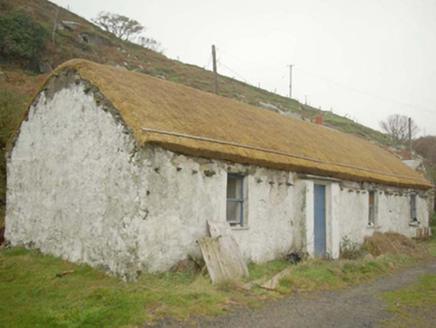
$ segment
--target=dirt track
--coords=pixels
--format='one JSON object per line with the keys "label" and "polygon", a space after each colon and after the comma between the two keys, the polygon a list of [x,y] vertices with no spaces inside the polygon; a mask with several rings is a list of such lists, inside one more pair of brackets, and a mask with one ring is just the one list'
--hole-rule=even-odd
{"label": "dirt track", "polygon": [[[221,327],[225,328],[240,327],[331,327],[375,327],[383,320],[391,318],[391,314],[384,311],[385,305],[379,297],[382,292],[400,289],[417,280],[419,275],[428,274],[436,274],[436,262],[423,265],[413,266],[398,272],[388,277],[379,279],[371,284],[360,285],[343,291],[325,292],[309,294],[298,294],[276,302],[270,302],[260,309],[255,310],[247,309],[210,319],[200,318],[185,324],[177,323],[161,322],[157,327],[178,327],[182,326],[189,327],[195,326],[204,327]],[[428,326],[433,328],[435,324],[432,319]]]}

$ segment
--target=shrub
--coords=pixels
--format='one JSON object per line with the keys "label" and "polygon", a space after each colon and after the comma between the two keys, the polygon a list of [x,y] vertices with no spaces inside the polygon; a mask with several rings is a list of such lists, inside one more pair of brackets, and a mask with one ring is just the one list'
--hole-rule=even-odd
{"label": "shrub", "polygon": [[[7,142],[18,123],[24,108],[23,103],[23,99],[26,99],[21,94],[13,93],[1,88],[0,89],[0,150],[5,147]],[[4,207],[6,202],[6,163],[4,153],[0,151],[0,227],[3,226]]]}
{"label": "shrub", "polygon": [[360,258],[363,254],[363,252],[359,244],[352,241],[347,237],[349,236],[344,236],[340,244],[340,257],[343,259],[347,259],[354,260]]}
{"label": "shrub", "polygon": [[10,60],[16,60],[25,65],[33,65],[39,58],[40,54],[44,48],[47,37],[47,33],[43,27],[24,14],[19,12],[13,12],[7,16],[0,16],[0,57]]}

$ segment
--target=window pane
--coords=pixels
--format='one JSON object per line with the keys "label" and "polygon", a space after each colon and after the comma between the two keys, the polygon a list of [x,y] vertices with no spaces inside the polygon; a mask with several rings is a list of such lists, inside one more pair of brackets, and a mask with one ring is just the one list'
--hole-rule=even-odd
{"label": "window pane", "polygon": [[375,193],[372,191],[370,191],[369,194],[369,206],[374,206]]}
{"label": "window pane", "polygon": [[372,225],[375,225],[375,193],[374,191],[370,191],[369,194],[369,214],[368,223]]}
{"label": "window pane", "polygon": [[413,220],[417,219],[416,208],[416,195],[412,194],[414,195],[411,195],[411,199],[410,203],[411,207],[411,219]]}
{"label": "window pane", "polygon": [[241,213],[241,205],[243,205],[239,202],[235,202],[229,201],[227,203],[227,221],[232,222],[238,222],[239,224],[241,217],[240,219]]}
{"label": "window pane", "polygon": [[374,207],[372,206],[370,206],[369,211],[369,222],[370,224],[374,224],[375,222],[375,216]]}
{"label": "window pane", "polygon": [[227,184],[227,198],[236,199],[234,198],[241,199],[242,197],[242,178],[232,177],[228,177]]}

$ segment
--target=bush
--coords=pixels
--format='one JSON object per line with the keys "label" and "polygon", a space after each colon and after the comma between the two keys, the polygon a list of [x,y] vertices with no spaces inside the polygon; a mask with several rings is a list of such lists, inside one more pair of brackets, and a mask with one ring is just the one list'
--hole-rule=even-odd
{"label": "bush", "polygon": [[[0,88],[0,149],[1,151],[5,147],[8,140],[17,126],[24,109],[23,103],[26,98],[20,94],[10,92],[10,91]],[[4,208],[6,201],[6,163],[4,153],[0,151],[0,228],[3,226]]]}
{"label": "bush", "polygon": [[44,48],[47,37],[47,33],[43,27],[24,14],[19,12],[14,12],[7,16],[0,16],[0,57],[10,60],[16,60],[26,65],[34,65],[39,58],[40,54]]}
{"label": "bush", "polygon": [[344,236],[340,244],[340,258],[342,259],[346,259],[355,260],[363,256],[363,251],[358,243],[352,241],[347,237],[349,236]]}

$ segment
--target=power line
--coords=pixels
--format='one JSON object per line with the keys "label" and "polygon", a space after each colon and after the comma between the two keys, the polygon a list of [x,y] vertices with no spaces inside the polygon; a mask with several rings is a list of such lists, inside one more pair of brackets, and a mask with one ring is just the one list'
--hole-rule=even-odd
{"label": "power line", "polygon": [[209,56],[209,59],[206,66],[206,70],[209,66],[211,61],[212,55],[211,53]]}
{"label": "power line", "polygon": [[237,76],[245,82],[245,83],[253,85],[251,84],[253,83],[251,83],[246,79],[236,72],[224,64],[219,60],[217,60],[218,63],[223,66]]}
{"label": "power line", "polygon": [[313,77],[326,82],[337,85],[337,86],[348,89],[355,92],[359,93],[378,99],[395,103],[404,106],[416,109],[416,110],[433,114],[435,112],[428,109],[421,108],[410,104],[400,102],[400,101],[377,95],[349,86],[344,85],[334,81],[318,76],[308,72],[302,70],[298,68],[294,68],[298,71],[302,73]]}

